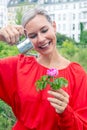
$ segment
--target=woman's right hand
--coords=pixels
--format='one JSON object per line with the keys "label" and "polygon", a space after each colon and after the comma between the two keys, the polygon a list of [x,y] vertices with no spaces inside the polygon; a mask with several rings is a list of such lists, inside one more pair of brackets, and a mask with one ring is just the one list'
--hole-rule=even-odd
{"label": "woman's right hand", "polygon": [[4,41],[10,44],[11,45],[13,45],[19,41],[19,37],[23,35],[24,35],[24,28],[20,25],[9,25],[0,29],[0,41]]}

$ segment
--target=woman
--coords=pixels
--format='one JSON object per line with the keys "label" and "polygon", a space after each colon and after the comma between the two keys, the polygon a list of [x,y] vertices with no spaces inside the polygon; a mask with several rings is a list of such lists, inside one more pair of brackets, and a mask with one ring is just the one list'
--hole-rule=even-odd
{"label": "woman", "polygon": [[[27,56],[22,54],[17,56],[7,58],[0,60],[0,98],[6,102],[7,104],[11,106],[14,113],[17,119],[17,123],[14,126],[12,130],[87,130],[87,77],[85,72],[81,66],[77,63],[71,62],[60,55],[56,47],[56,23],[51,21],[50,17],[44,9],[40,9],[36,8],[26,12],[23,17],[22,22],[23,27],[21,26],[11,26],[11,25],[1,29],[0,32],[0,39],[9,43],[10,44],[15,44],[18,40],[20,35],[24,34],[29,37],[29,38],[33,44],[34,48],[39,54],[40,55],[36,58],[31,56]],[[68,84],[67,88],[59,89],[56,91],[51,90],[49,85],[43,90],[39,92],[36,89],[35,83],[41,76],[46,74],[46,73],[49,68],[54,68],[58,69],[59,73],[58,77],[63,77],[67,79],[68,80]]]}

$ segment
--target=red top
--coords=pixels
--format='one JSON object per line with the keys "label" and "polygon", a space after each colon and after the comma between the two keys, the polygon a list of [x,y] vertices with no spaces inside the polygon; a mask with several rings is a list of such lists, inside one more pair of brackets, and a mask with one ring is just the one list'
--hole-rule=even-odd
{"label": "red top", "polygon": [[12,107],[14,113],[17,118],[17,122],[13,128],[13,130],[87,130],[87,78],[86,74],[83,69],[79,64],[73,62],[69,64],[69,66],[64,69],[60,70],[59,71],[59,76],[65,77],[68,81],[69,82],[68,87],[64,89],[70,96],[70,101],[67,107],[63,113],[61,114],[56,113],[53,107],[52,107],[47,99],[48,95],[47,90],[50,88],[48,87],[40,92],[36,92],[35,81],[38,79],[43,75],[46,74],[47,68],[37,63],[36,59],[33,57],[29,57],[22,55],[18,55],[20,56],[8,58],[0,60],[0,98],[3,100]]}

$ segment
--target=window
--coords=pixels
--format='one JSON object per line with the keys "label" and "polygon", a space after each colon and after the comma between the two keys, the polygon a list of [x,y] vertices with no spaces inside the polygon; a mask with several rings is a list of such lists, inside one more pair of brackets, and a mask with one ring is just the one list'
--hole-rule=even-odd
{"label": "window", "polygon": [[73,8],[75,9],[76,8],[76,4],[73,4]]}
{"label": "window", "polygon": [[83,12],[83,19],[86,19],[87,17],[87,12]]}
{"label": "window", "polygon": [[63,20],[67,19],[66,18],[66,14],[63,14]]}
{"label": "window", "polygon": [[75,35],[73,33],[72,38],[75,39]]}
{"label": "window", "polygon": [[66,29],[66,25],[64,23],[63,25],[63,31],[67,30]]}
{"label": "window", "polygon": [[59,23],[58,25],[58,31],[62,30],[61,29],[61,25]]}
{"label": "window", "polygon": [[61,15],[59,13],[58,18],[58,20],[61,20]]}
{"label": "window", "polygon": [[73,14],[73,21],[75,18],[75,14]]}
{"label": "window", "polygon": [[72,29],[75,30],[75,25],[74,23]]}

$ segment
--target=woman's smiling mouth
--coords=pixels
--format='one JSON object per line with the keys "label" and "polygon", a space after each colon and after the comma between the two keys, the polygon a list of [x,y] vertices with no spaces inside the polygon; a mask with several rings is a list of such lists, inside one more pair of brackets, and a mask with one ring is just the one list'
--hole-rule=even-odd
{"label": "woman's smiling mouth", "polygon": [[38,47],[41,49],[44,49],[48,47],[50,45],[51,41],[49,41],[49,42]]}

